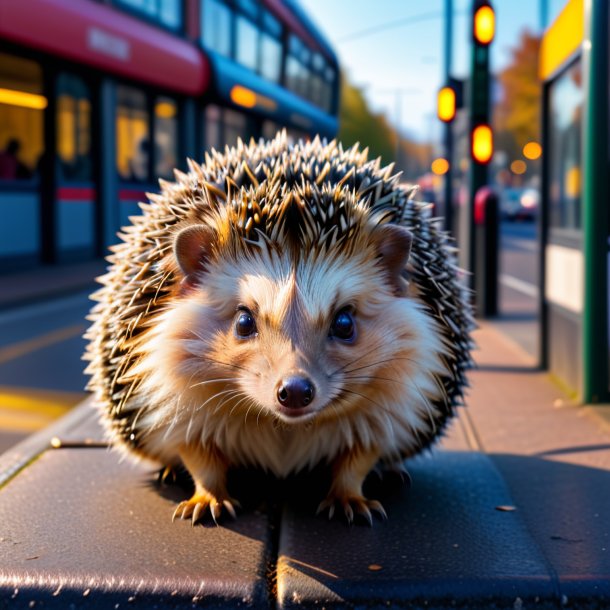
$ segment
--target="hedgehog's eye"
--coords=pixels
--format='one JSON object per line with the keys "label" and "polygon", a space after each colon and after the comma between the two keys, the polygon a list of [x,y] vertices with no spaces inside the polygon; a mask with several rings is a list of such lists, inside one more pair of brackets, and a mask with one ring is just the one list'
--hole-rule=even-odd
{"label": "hedgehog's eye", "polygon": [[248,338],[256,335],[256,322],[251,312],[247,308],[243,308],[238,311],[238,313],[235,324],[235,333],[240,338]]}
{"label": "hedgehog's eye", "polygon": [[344,308],[336,314],[331,325],[329,333],[329,337],[333,337],[350,343],[355,337],[355,324],[353,314],[349,309]]}

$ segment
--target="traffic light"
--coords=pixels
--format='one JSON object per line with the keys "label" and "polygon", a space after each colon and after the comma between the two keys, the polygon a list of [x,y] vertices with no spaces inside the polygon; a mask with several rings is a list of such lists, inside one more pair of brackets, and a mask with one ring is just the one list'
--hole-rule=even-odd
{"label": "traffic light", "polygon": [[[473,44],[471,77],[469,93],[471,148],[471,155],[474,165],[486,165],[490,160],[493,153],[493,135],[489,126],[490,122],[490,94],[489,45],[493,40],[495,32],[495,14],[489,0],[474,0],[472,14],[472,40]],[[487,178],[485,172],[479,172],[473,185],[473,192],[485,184]]]}
{"label": "traffic light", "polygon": [[493,40],[495,33],[495,12],[489,3],[480,3],[475,8],[473,19],[473,38],[476,43],[485,46],[489,45]]}
{"label": "traffic light", "polygon": [[482,165],[486,165],[491,161],[493,154],[493,135],[491,127],[487,124],[479,124],[472,129],[471,134],[471,153],[473,160]]}
{"label": "traffic light", "polygon": [[437,116],[442,122],[451,123],[454,119],[458,110],[463,108],[463,81],[450,76],[446,85],[439,90],[437,96]]}
{"label": "traffic light", "polygon": [[437,96],[437,115],[440,120],[446,123],[452,122],[456,114],[456,95],[454,90],[449,86],[445,86],[440,89]]}

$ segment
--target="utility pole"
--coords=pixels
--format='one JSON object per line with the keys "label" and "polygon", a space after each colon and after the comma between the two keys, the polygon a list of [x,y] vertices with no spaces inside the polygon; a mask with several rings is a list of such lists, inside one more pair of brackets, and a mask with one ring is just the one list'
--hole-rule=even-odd
{"label": "utility pole", "polygon": [[[445,230],[453,231],[452,171],[453,155],[453,141],[452,120],[445,123],[444,137],[445,155],[448,165],[448,169],[444,178],[444,222]],[[445,0],[444,8],[445,18],[444,57],[444,69],[445,83],[449,84],[451,77],[451,60],[453,44],[453,0]]]}
{"label": "utility pole", "polygon": [[469,90],[470,134],[471,155],[470,172],[469,205],[466,242],[468,246],[468,270],[474,272],[476,259],[475,222],[474,212],[476,195],[480,188],[488,184],[488,165],[493,155],[493,135],[490,123],[490,92],[489,47],[495,35],[495,14],[489,0],[473,0],[472,17],[472,45],[471,74]]}

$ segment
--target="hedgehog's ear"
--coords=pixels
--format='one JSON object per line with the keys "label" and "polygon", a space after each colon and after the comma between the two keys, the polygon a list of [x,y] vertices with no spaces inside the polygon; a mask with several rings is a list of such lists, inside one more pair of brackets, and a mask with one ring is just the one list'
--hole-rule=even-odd
{"label": "hedgehog's ear", "polygon": [[209,227],[204,225],[193,225],[183,229],[176,235],[174,243],[174,254],[177,262],[180,268],[186,277],[192,277],[194,273],[202,271],[205,269],[210,257],[214,234],[213,230]]}
{"label": "hedgehog's ear", "polygon": [[379,227],[376,232],[377,244],[377,249],[382,262],[388,273],[389,278],[399,294],[404,293],[405,285],[402,274],[408,260],[411,248],[413,236],[405,227],[393,224],[386,224]]}

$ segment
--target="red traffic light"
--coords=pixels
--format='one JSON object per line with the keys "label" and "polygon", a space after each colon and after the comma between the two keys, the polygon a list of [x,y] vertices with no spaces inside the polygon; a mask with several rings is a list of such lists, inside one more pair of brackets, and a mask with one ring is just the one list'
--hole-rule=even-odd
{"label": "red traffic light", "polygon": [[451,86],[445,86],[440,89],[437,96],[437,115],[440,120],[446,123],[452,122],[456,114],[456,92]]}
{"label": "red traffic light", "polygon": [[473,37],[475,42],[480,45],[487,46],[493,41],[495,33],[495,13],[492,7],[487,2],[476,8],[473,18]]}
{"label": "red traffic light", "polygon": [[491,127],[487,124],[480,124],[473,128],[471,135],[471,154],[474,161],[480,164],[488,164],[492,159],[494,150],[493,145],[493,133]]}

